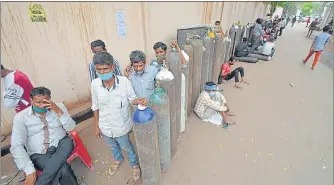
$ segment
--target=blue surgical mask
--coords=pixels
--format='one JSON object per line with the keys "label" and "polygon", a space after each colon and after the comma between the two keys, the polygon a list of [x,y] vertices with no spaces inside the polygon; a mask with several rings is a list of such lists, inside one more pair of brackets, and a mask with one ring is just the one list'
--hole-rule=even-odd
{"label": "blue surgical mask", "polygon": [[100,78],[102,80],[110,80],[113,76],[113,72],[110,72],[105,74],[101,74],[96,72],[96,73],[99,79]]}
{"label": "blue surgical mask", "polygon": [[209,91],[209,96],[215,96],[216,92],[212,91],[210,93]]}
{"label": "blue surgical mask", "polygon": [[145,72],[142,70],[140,71],[135,71],[136,75],[141,75]]}
{"label": "blue surgical mask", "polygon": [[32,105],[32,109],[36,112],[39,113],[43,113],[47,112],[47,109],[45,108],[40,108],[33,106]]}

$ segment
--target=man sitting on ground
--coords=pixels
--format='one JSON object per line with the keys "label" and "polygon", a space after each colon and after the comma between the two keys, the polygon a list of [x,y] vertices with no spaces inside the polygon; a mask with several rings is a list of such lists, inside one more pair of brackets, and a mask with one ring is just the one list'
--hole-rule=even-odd
{"label": "man sitting on ground", "polygon": [[245,36],[242,40],[242,42],[239,42],[236,47],[235,52],[235,56],[238,57],[247,57],[250,47],[249,49],[247,43],[247,39]]}
{"label": "man sitting on ground", "polygon": [[263,55],[268,57],[268,60],[271,60],[273,57],[275,50],[274,46],[275,48],[274,38],[272,37],[270,37],[267,42],[264,43],[264,45],[259,47],[259,51],[255,51],[252,53],[257,54]]}
{"label": "man sitting on ground", "polygon": [[[50,184],[54,185],[59,183],[62,185],[78,185],[77,179],[71,167],[67,162],[67,159],[72,152],[74,146],[71,138],[65,133],[73,130],[76,125],[73,119],[72,119],[63,103],[55,103],[51,101],[51,91],[44,87],[36,87],[29,93],[32,101],[32,106],[31,106],[16,114],[13,121],[13,126],[10,151],[19,170],[23,170],[27,176],[26,177],[25,184],[30,185],[43,185]],[[35,167],[39,170],[44,171],[37,179]]]}
{"label": "man sitting on ground", "polygon": [[[203,121],[212,123],[213,124],[219,125],[223,123],[223,128],[227,128],[231,124],[228,119],[227,114],[230,116],[233,116],[233,114],[229,112],[229,108],[227,104],[227,102],[223,95],[218,91],[217,90],[217,85],[213,82],[206,82],[205,86],[204,84],[204,89],[199,96],[196,102],[194,109],[195,112]],[[235,122],[232,123],[235,124]]]}
{"label": "man sitting on ground", "polygon": [[231,68],[232,65],[234,65],[235,61],[234,57],[231,57],[228,62],[225,62],[222,67],[222,71],[220,75],[222,76],[223,80],[225,80],[227,81],[233,78],[235,79],[235,83],[234,87],[237,88],[241,88],[241,87],[237,85],[239,81],[239,73],[241,77],[241,82],[248,84],[249,83],[245,81],[243,77],[244,77],[244,68],[242,67],[238,67],[232,71]]}

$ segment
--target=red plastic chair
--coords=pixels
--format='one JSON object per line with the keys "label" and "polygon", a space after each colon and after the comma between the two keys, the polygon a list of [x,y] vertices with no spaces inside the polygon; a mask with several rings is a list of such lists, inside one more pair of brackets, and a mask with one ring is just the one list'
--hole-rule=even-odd
{"label": "red plastic chair", "polygon": [[[78,132],[72,131],[71,130],[70,134],[74,141],[74,148],[72,153],[67,160],[67,163],[70,163],[74,158],[79,157],[85,164],[90,171],[92,171],[94,170],[94,166],[90,156],[89,155],[82,141],[77,133]],[[37,171],[37,175],[40,176],[42,173],[42,171],[36,170]]]}

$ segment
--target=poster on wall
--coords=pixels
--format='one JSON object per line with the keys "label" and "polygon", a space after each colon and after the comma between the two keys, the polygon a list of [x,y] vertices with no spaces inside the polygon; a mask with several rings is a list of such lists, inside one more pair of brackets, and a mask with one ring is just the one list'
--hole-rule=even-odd
{"label": "poster on wall", "polygon": [[125,23],[124,16],[124,12],[122,11],[116,11],[116,20],[118,35],[119,38],[125,38],[126,36]]}
{"label": "poster on wall", "polygon": [[43,9],[42,5],[38,4],[31,4],[29,7],[29,11],[30,17],[32,22],[47,22],[47,21],[44,9]]}

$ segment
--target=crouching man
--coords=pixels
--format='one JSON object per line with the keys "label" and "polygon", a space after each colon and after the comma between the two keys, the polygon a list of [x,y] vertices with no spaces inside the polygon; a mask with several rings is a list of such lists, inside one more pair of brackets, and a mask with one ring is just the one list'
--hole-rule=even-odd
{"label": "crouching man", "polygon": [[[77,179],[71,167],[67,162],[67,159],[72,152],[74,146],[71,138],[65,133],[73,130],[76,124],[69,114],[64,104],[60,103],[55,103],[51,101],[51,91],[44,87],[35,87],[30,93],[32,105],[31,106],[16,114],[13,121],[13,127],[11,141],[11,146],[10,150],[18,169],[23,170],[26,174],[25,185],[55,185],[59,183],[62,185],[78,185]],[[37,178],[36,169],[44,172]]]}
{"label": "crouching man", "polygon": [[229,108],[227,104],[227,102],[223,95],[218,91],[217,90],[217,85],[213,82],[206,82],[204,89],[199,96],[196,102],[194,110],[195,112],[203,121],[212,123],[213,124],[218,125],[223,124],[223,128],[227,128],[230,125],[235,124],[235,122],[231,123],[228,118],[227,113],[229,116],[233,116],[233,114],[229,112]]}

